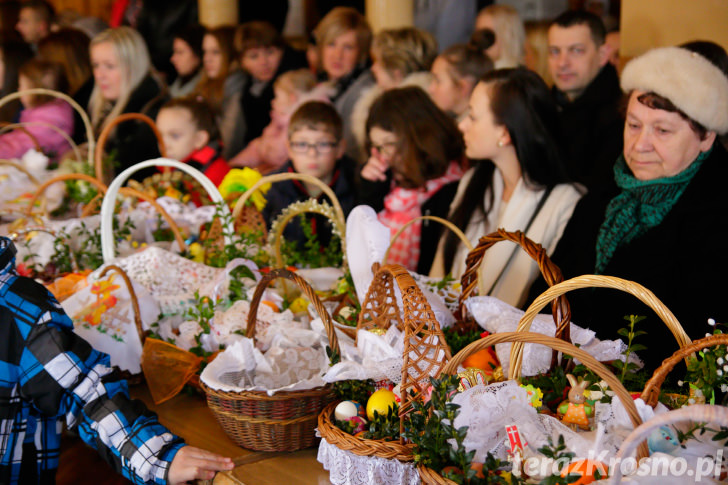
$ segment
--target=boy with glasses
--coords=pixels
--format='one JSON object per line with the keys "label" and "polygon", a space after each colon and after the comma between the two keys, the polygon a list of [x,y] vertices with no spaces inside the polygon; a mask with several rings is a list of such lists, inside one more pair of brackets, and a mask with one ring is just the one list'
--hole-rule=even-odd
{"label": "boy with glasses", "polygon": [[[291,172],[314,176],[329,186],[337,197],[346,216],[353,207],[355,202],[355,193],[353,171],[354,161],[344,156],[345,145],[342,139],[342,119],[331,104],[318,101],[310,101],[299,107],[291,117],[288,129],[287,149],[290,160],[274,173],[284,173]],[[269,226],[285,208],[294,203],[312,198],[331,203],[319,186],[297,180],[290,180],[275,183],[266,194],[267,203],[263,211],[263,215]],[[331,236],[330,225],[325,217],[317,215],[306,215],[322,248],[327,245]],[[306,240],[303,230],[296,220],[287,225],[283,234],[286,241],[297,241],[302,248]]]}

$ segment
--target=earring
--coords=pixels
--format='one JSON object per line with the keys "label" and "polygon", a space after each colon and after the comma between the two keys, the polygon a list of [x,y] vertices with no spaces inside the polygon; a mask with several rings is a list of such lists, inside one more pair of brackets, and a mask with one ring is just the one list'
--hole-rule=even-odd
{"label": "earring", "polygon": [[502,147],[504,146],[504,142],[501,140],[499,140],[497,144],[498,147]]}

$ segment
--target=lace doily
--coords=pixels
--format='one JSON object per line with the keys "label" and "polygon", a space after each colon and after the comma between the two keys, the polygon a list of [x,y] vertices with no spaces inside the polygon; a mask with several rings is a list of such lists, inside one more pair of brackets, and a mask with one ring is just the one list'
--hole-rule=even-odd
{"label": "lace doily", "polygon": [[188,307],[194,296],[194,292],[206,284],[213,281],[225,269],[209,267],[203,264],[194,262],[183,257],[156,247],[150,247],[145,250],[123,258],[117,258],[114,262],[126,272],[130,278],[142,285],[155,297],[159,303],[161,311],[166,314],[179,313]]}
{"label": "lace doily", "polygon": [[[215,206],[211,205],[196,207],[192,204],[185,204],[178,200],[171,197],[164,196],[156,199],[156,201],[174,220],[181,229],[183,227],[189,230],[191,235],[199,235],[199,229],[201,225],[212,220],[215,214]],[[148,226],[155,230],[159,220],[159,214],[155,208],[145,201],[139,203],[136,208],[139,213],[143,214],[148,222]],[[168,227],[165,220],[161,219],[161,227]]]}
{"label": "lace doily", "polygon": [[416,467],[412,462],[402,462],[392,459],[386,459],[374,456],[359,456],[348,451],[339,449],[322,438],[318,450],[317,459],[330,474],[330,482],[335,485],[363,485],[376,484],[399,485],[417,485],[421,483]]}
{"label": "lace doily", "polygon": [[[468,310],[474,317],[478,324],[491,333],[512,332],[516,331],[518,323],[524,312],[496,298],[488,296],[475,296],[467,299],[465,303]],[[595,357],[598,361],[624,360],[622,353],[627,346],[620,339],[601,341],[595,337],[594,332],[571,323],[570,332],[572,342]],[[552,350],[546,346],[535,344],[525,344],[521,375],[530,376],[548,371],[551,360]],[[539,333],[549,336],[554,336],[556,329],[552,316],[545,314],[539,314],[533,320],[530,327],[531,332]],[[506,377],[509,369],[511,343],[496,344],[496,352]],[[639,365],[642,363],[633,354],[629,359]]]}

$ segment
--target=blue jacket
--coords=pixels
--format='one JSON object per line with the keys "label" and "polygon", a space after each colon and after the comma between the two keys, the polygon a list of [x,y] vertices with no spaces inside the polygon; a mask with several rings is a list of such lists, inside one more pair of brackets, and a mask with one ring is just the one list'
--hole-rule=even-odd
{"label": "blue jacket", "polygon": [[108,355],[95,351],[88,343],[73,332],[73,324],[53,295],[35,281],[18,275],[15,269],[16,248],[8,238],[0,237],[0,484],[55,483],[62,423],[74,430],[121,474],[135,483],[166,483],[169,466],[174,456],[185,443],[158,423],[156,416],[140,403],[129,399],[125,381],[114,381]]}

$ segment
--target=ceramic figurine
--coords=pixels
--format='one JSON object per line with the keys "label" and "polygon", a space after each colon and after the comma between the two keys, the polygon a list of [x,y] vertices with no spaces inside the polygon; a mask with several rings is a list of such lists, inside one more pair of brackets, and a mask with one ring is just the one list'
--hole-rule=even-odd
{"label": "ceramic figurine", "polygon": [[562,422],[575,430],[578,428],[585,430],[590,430],[590,418],[593,417],[594,409],[592,405],[588,403],[584,394],[587,388],[591,385],[591,381],[581,380],[578,381],[572,374],[565,375],[569,381],[571,388],[568,394],[568,400],[562,402],[558,407],[558,415]]}

